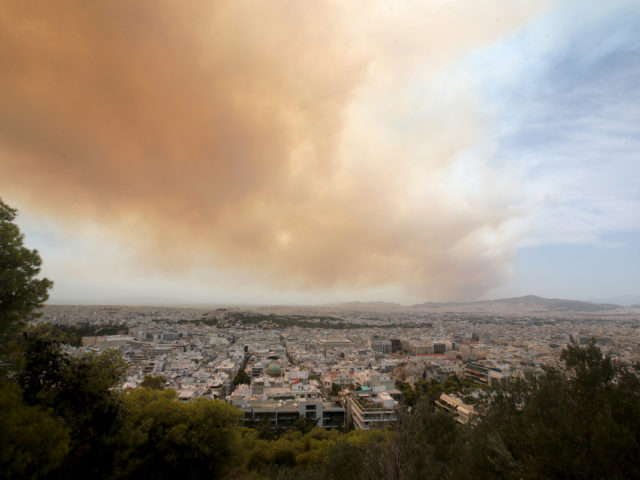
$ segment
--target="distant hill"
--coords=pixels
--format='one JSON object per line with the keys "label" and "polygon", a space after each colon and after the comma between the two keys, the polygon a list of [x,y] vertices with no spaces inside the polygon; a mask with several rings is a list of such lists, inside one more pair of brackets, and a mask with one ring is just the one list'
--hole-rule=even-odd
{"label": "distant hill", "polygon": [[624,307],[611,303],[597,303],[578,300],[539,297],[534,295],[527,295],[519,297],[465,302],[426,302],[418,304],[405,306],[397,303],[378,301],[367,302],[355,301],[324,305],[319,308],[332,308],[359,311],[421,311],[437,313],[449,312],[455,313],[522,314],[528,315],[539,314],[566,313],[570,312],[585,313],[613,312],[617,310],[624,310],[630,307]]}
{"label": "distant hill", "polygon": [[361,310],[372,310],[376,311],[393,310],[406,309],[407,307],[397,303],[380,301],[363,302],[361,301],[352,301],[348,302],[344,302],[324,305],[326,307],[331,307],[344,309]]}
{"label": "distant hill", "polygon": [[484,312],[497,311],[529,313],[574,312],[603,312],[615,310],[621,307],[614,304],[594,303],[584,301],[541,297],[533,295],[501,299],[470,302],[465,302],[453,303],[455,302],[442,303],[426,302],[421,304],[413,305],[412,309],[437,310],[448,309],[451,311],[469,311]]}

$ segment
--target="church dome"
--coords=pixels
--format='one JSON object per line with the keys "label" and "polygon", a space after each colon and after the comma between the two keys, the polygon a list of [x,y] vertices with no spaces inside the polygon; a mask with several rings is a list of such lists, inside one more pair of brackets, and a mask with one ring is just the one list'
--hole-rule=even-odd
{"label": "church dome", "polygon": [[282,368],[279,364],[275,363],[271,363],[266,369],[266,373],[271,376],[278,376],[282,374]]}

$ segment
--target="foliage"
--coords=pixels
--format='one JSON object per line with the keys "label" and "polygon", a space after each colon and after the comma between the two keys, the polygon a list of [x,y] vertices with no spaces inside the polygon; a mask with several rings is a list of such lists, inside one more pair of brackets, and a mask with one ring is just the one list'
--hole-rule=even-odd
{"label": "foliage", "polygon": [[331,384],[331,388],[330,395],[333,396],[338,396],[342,389],[340,385],[335,383],[333,383]]}
{"label": "foliage", "polygon": [[204,317],[200,319],[181,319],[176,322],[179,324],[191,324],[201,326],[199,325],[215,326],[218,324],[218,320],[215,318],[208,318]]}
{"label": "foliage", "polygon": [[146,375],[140,385],[142,387],[156,390],[160,390],[164,389],[164,387],[166,380],[163,376],[156,376]]}
{"label": "foliage", "polygon": [[22,401],[20,388],[15,384],[3,383],[0,388],[0,433],[0,478],[4,479],[15,478],[40,478],[61,465],[69,450],[69,430],[64,421],[47,410],[39,406],[27,406]]}
{"label": "foliage", "polygon": [[231,464],[238,449],[239,433],[238,425],[240,414],[234,407],[219,401],[202,399],[191,402],[177,402],[174,390],[161,390],[137,389],[123,396],[123,422],[118,439],[117,477],[121,478],[150,479],[179,478],[220,478]]}
{"label": "foliage", "polygon": [[333,430],[327,430],[317,427],[305,434],[299,431],[288,432],[276,440],[270,441],[261,440],[254,437],[252,442],[244,445],[252,451],[247,467],[251,470],[263,475],[274,476],[278,473],[278,478],[323,478],[338,479],[347,478],[351,479],[358,478],[356,469],[362,469],[366,452],[377,448],[376,446],[388,443],[391,437],[389,432],[381,430],[361,431],[353,431],[346,434]]}
{"label": "foliage", "polygon": [[232,381],[234,387],[240,384],[251,384],[251,378],[246,372],[244,368],[240,368],[234,377]]}
{"label": "foliage", "polygon": [[22,389],[26,405],[47,408],[71,430],[70,449],[60,471],[70,469],[71,473],[59,474],[67,478],[101,477],[111,466],[113,451],[109,442],[116,432],[119,413],[119,399],[110,389],[120,382],[127,367],[117,351],[110,350],[99,354],[89,353],[74,357],[63,354],[59,343],[54,337],[43,335],[36,329],[25,332],[23,366],[16,379]]}
{"label": "foliage", "polygon": [[41,263],[41,259],[37,251],[26,248],[23,244],[24,236],[13,222],[17,211],[0,201],[0,343],[5,344],[7,340],[7,334],[17,330],[28,321],[37,316],[36,311],[48,297],[48,291],[54,284],[46,278],[38,279]]}
{"label": "foliage", "polygon": [[640,472],[637,457],[640,452],[640,383],[634,374],[614,369],[609,359],[593,343],[586,347],[570,346],[561,353],[569,372],[549,368],[541,375],[509,380],[502,383],[484,405],[482,421],[473,431],[470,444],[472,453],[470,465],[479,478],[585,478],[640,478]]}
{"label": "foliage", "polygon": [[[263,323],[283,328],[290,327],[345,330],[343,329],[367,329],[373,326],[370,324],[363,324],[347,322],[339,318],[330,316],[283,315],[253,313],[245,312],[234,312],[229,316],[234,320],[243,324],[256,325]],[[403,328],[424,328],[424,323],[404,323]],[[385,328],[387,329],[396,328],[396,325],[392,323],[386,323],[382,324],[375,324],[376,328]]]}
{"label": "foliage", "polygon": [[43,323],[38,324],[37,328],[43,333],[47,333],[55,338],[61,343],[77,347],[81,346],[82,337],[92,337],[98,335],[112,335],[119,334],[124,328],[118,325],[92,325],[87,322],[81,322],[75,325],[62,325]]}
{"label": "foliage", "polygon": [[461,379],[455,375],[451,375],[442,383],[436,379],[428,380],[418,380],[412,385],[406,382],[396,382],[396,386],[403,394],[405,404],[409,406],[414,406],[423,399],[428,400],[429,405],[433,405],[436,400],[444,393],[457,393],[463,395],[468,395],[472,392],[479,389],[486,389],[486,386],[479,384],[467,379]]}
{"label": "foliage", "polygon": [[360,478],[368,479],[387,478],[402,480],[440,478],[450,475],[456,462],[460,461],[458,451],[462,445],[463,431],[450,414],[433,410],[426,398],[421,398],[411,410],[402,409],[398,411],[398,421],[391,427],[383,441],[368,446],[361,456],[362,460]]}
{"label": "foliage", "polygon": [[304,435],[308,433],[317,426],[317,422],[316,418],[299,417],[292,423],[286,424],[281,422],[278,426],[273,425],[270,419],[265,417],[252,420],[245,420],[245,426],[256,432],[257,438],[265,440],[276,440],[287,434],[294,432],[298,432]]}

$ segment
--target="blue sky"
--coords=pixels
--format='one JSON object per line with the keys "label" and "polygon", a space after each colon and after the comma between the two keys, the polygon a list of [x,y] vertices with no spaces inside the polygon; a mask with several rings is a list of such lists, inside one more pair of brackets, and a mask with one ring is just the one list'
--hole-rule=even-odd
{"label": "blue sky", "polygon": [[562,2],[535,18],[524,28],[488,49],[476,53],[469,61],[474,71],[485,70],[479,81],[490,113],[494,119],[494,139],[498,152],[492,160],[495,169],[522,191],[521,205],[529,212],[531,231],[521,243],[514,266],[515,275],[510,282],[494,291],[494,295],[518,294],[527,291],[548,296],[591,298],[640,293],[640,263],[637,255],[640,236],[640,31],[640,5],[636,2]]}

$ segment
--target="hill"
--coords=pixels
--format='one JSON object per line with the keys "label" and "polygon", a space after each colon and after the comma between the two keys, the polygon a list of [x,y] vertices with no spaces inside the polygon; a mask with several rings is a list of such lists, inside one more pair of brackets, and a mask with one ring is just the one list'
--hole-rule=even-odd
{"label": "hill", "polygon": [[576,300],[552,298],[545,298],[532,295],[518,297],[492,300],[454,303],[456,302],[440,303],[428,302],[411,306],[411,308],[423,310],[459,312],[492,313],[526,313],[530,314],[551,313],[565,313],[569,312],[584,313],[611,312],[623,308],[613,304],[602,304]]}

